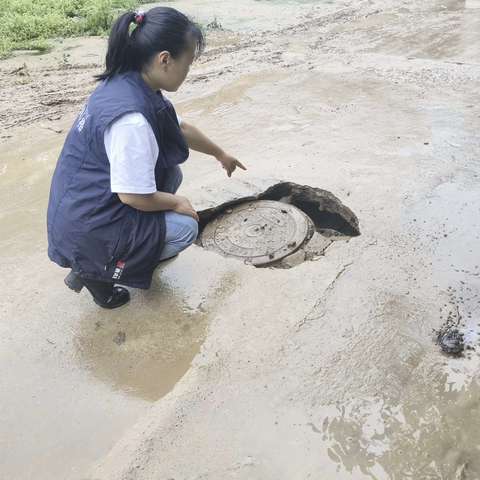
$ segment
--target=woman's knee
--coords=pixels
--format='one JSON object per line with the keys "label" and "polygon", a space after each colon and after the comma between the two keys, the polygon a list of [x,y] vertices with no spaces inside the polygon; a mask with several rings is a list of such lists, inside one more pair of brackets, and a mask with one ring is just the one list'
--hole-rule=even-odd
{"label": "woman's knee", "polygon": [[187,217],[184,220],[184,236],[183,240],[190,245],[191,244],[197,239],[199,227],[198,226],[198,222],[193,218],[189,216],[185,216]]}
{"label": "woman's knee", "polygon": [[198,235],[198,224],[196,220],[188,216],[179,214],[175,212],[170,211],[165,214],[166,220],[166,230],[165,243],[162,254],[161,259],[162,260],[172,257],[189,247],[196,239]]}
{"label": "woman's knee", "polygon": [[166,243],[175,244],[189,245],[195,241],[198,235],[198,222],[192,217],[171,211],[165,213],[166,233]]}

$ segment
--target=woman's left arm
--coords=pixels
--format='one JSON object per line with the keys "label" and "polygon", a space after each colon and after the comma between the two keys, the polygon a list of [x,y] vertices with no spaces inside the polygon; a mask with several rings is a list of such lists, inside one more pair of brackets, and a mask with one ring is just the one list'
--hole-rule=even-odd
{"label": "woman's left arm", "polygon": [[182,120],[180,127],[190,148],[205,154],[214,156],[222,165],[227,172],[227,175],[230,177],[237,167],[246,170],[246,167],[239,161],[225,152],[198,129],[192,125],[187,123]]}

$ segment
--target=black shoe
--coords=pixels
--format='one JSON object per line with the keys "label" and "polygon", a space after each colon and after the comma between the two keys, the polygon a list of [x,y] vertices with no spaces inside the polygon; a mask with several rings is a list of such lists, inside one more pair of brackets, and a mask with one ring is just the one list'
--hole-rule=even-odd
{"label": "black shoe", "polygon": [[84,286],[89,290],[96,304],[104,308],[111,309],[119,307],[129,302],[130,298],[129,291],[125,288],[116,286],[112,283],[86,279],[71,271],[64,280],[65,284],[71,289],[78,293],[81,291]]}
{"label": "black shoe", "polygon": [[79,276],[71,270],[69,274],[65,277],[64,282],[69,288],[77,293],[80,293],[84,285]]}

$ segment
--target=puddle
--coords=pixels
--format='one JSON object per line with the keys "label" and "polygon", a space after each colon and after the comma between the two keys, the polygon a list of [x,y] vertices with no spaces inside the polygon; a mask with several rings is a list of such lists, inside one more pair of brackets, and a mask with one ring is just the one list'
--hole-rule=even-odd
{"label": "puddle", "polygon": [[[189,369],[205,338],[209,320],[217,302],[228,294],[234,283],[233,277],[220,268],[211,268],[211,258],[205,260],[210,268],[210,276],[202,272],[189,274],[190,281],[184,284],[178,282],[184,275],[182,264],[190,273],[192,265],[187,257],[195,256],[195,252],[184,252],[181,259],[174,260],[159,269],[157,278],[148,291],[133,290],[132,304],[139,313],[132,313],[131,308],[123,308],[113,312],[106,311],[100,316],[96,310],[82,319],[81,330],[75,340],[78,359],[94,377],[116,389],[149,401],[157,400],[169,392]],[[196,262],[201,265],[202,261],[196,255]],[[199,276],[203,277],[203,283],[199,283]]]}
{"label": "puddle", "polygon": [[358,399],[331,407],[331,414],[314,424],[326,443],[328,457],[338,465],[339,473],[347,472],[356,478],[393,479],[454,479],[463,480],[480,478],[480,386],[476,380],[458,389],[448,380],[448,374],[444,373],[423,385],[414,381],[406,387],[404,401],[394,402],[380,397]]}
{"label": "puddle", "polygon": [[[267,266],[281,268],[289,268],[297,265],[306,260],[317,260],[333,241],[360,235],[358,219],[354,213],[329,191],[289,182],[283,182],[272,186],[259,195],[239,198],[209,209],[198,212],[200,216],[198,245],[225,255],[236,257],[256,266]],[[311,231],[307,224],[302,231],[303,223],[301,218],[293,218],[295,212],[288,212],[277,206],[277,211],[259,214],[254,211],[260,205],[267,204],[271,200],[270,209],[274,207],[276,202],[293,206],[303,213],[312,227]]]}
{"label": "puddle", "polygon": [[99,319],[97,314],[86,316],[82,323],[82,330],[76,341],[79,359],[95,377],[117,389],[150,401],[158,400],[172,389],[176,383],[188,370],[193,359],[198,352],[205,337],[207,322],[207,314],[197,311],[193,311],[176,302],[172,291],[155,289],[143,295],[143,299],[135,298],[135,303],[142,302],[141,315],[134,315],[129,311],[118,312]]}
{"label": "puddle", "polygon": [[[199,97],[176,103],[176,106],[182,115],[186,115],[190,116],[194,115],[201,116],[213,114],[221,118],[227,113],[235,109],[238,104],[252,101],[247,94],[250,90],[256,88],[261,84],[273,83],[286,77],[285,72],[262,72],[256,73],[246,74],[222,87],[212,93]],[[220,75],[218,71],[214,71],[209,73],[193,77],[192,81],[195,83]]]}

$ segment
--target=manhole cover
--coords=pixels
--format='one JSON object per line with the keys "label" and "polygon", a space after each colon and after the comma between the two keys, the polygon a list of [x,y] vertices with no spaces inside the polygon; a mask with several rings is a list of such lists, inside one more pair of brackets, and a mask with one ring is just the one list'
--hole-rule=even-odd
{"label": "manhole cover", "polygon": [[292,205],[275,201],[263,200],[241,204],[227,210],[217,217],[204,228],[201,239],[202,245],[207,249],[215,251],[223,255],[236,257],[254,265],[264,265],[280,259],[292,253],[302,245],[313,230],[313,225],[310,219],[300,210]]}

